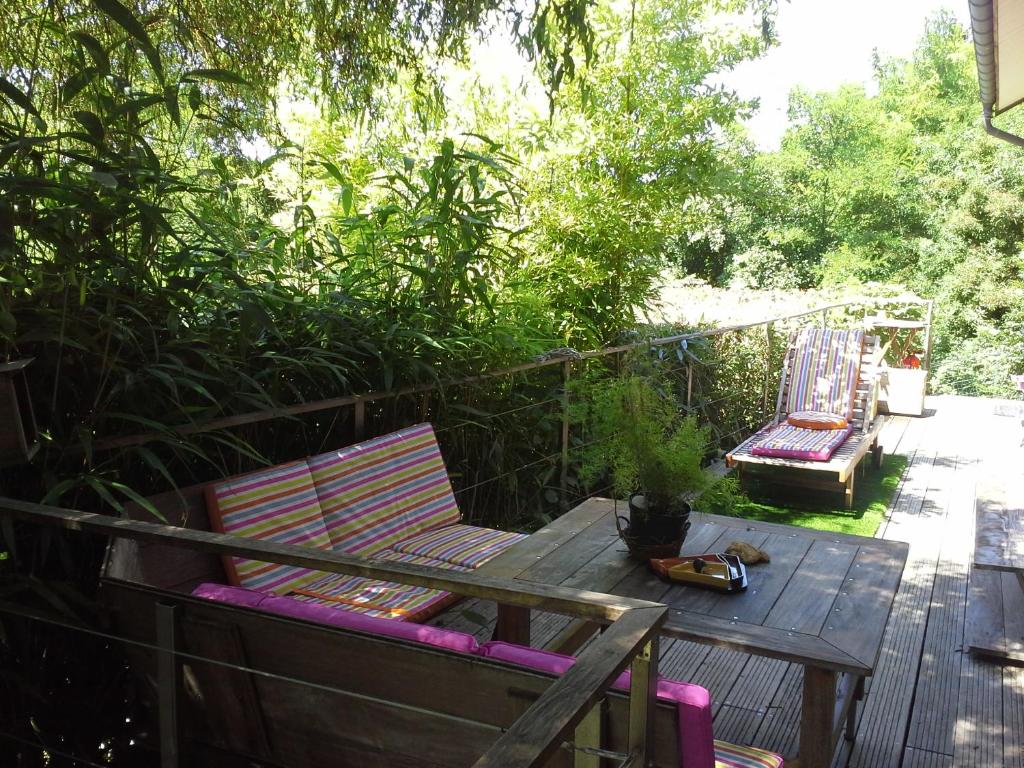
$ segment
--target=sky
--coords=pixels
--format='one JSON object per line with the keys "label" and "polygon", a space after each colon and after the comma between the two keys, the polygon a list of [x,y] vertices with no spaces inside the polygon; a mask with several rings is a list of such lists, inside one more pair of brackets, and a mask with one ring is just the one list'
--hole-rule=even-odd
{"label": "sky", "polygon": [[751,137],[761,149],[777,149],[786,125],[788,94],[796,85],[815,91],[833,89],[843,83],[860,82],[872,89],[872,50],[878,49],[883,56],[909,56],[922,33],[927,15],[944,8],[951,10],[965,26],[969,26],[968,0],[801,0],[781,0],[776,24],[780,43],[760,59],[744,63],[722,77],[722,81],[745,98],[760,98],[760,111],[746,123]]}

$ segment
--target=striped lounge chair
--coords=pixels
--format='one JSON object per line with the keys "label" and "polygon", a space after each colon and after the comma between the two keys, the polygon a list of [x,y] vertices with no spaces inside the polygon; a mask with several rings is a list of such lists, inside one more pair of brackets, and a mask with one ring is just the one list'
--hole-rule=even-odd
{"label": "striped lounge chair", "polygon": [[728,465],[744,468],[771,474],[773,480],[844,492],[846,509],[852,507],[856,468],[869,451],[877,467],[881,461],[881,448],[877,441],[883,422],[878,418],[875,356],[879,340],[858,330],[804,329],[791,335],[784,361],[776,412],[771,422],[726,455]]}
{"label": "striped lounge chair", "polygon": [[[424,423],[338,450],[211,484],[205,489],[206,503],[212,526],[218,531],[277,543],[301,545],[380,560],[404,562],[460,571],[472,571],[525,536],[519,534],[463,524],[432,427]],[[408,621],[424,621],[458,599],[444,591],[226,556],[224,563],[228,583],[252,590],[379,617]]]}

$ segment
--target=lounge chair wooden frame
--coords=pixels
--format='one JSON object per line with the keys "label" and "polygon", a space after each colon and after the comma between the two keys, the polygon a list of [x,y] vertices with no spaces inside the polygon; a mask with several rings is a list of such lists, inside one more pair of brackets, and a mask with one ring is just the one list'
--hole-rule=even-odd
{"label": "lounge chair wooden frame", "polygon": [[[251,765],[250,759],[290,768],[325,768],[338,765],[503,768],[597,766],[597,754],[633,766],[678,767],[676,707],[656,700],[659,631],[667,616],[666,606],[646,601],[354,556],[209,532],[200,486],[151,499],[172,525],[164,525],[0,498],[0,517],[112,537],[100,585],[114,631],[125,640],[133,665],[155,684],[162,768],[184,765]],[[485,659],[194,598],[182,589],[215,571],[223,554],[415,585],[585,618],[607,628],[580,656],[578,663],[558,678]],[[633,671],[629,693],[609,690],[612,683],[626,667]],[[34,611],[23,615],[46,622],[46,617]]]}
{"label": "lounge chair wooden frame", "polygon": [[[827,462],[753,455],[751,451],[760,436],[760,431],[743,442],[725,457],[729,467],[737,467],[742,481],[744,468],[765,474],[773,481],[832,491],[843,491],[846,509],[852,508],[857,467],[868,453],[872,453],[874,466],[880,466],[883,452],[877,441],[883,424],[877,413],[877,370],[880,347],[878,336],[865,336],[851,422],[854,429],[849,438],[839,447]],[[775,415],[767,427],[777,425],[785,419],[784,405],[787,401],[798,331],[794,331],[790,336],[783,364]]]}

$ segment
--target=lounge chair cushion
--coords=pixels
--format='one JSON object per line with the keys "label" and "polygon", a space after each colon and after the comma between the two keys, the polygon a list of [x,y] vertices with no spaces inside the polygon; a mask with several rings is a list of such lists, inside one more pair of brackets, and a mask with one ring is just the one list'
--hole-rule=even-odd
{"label": "lounge chair cushion", "polygon": [[[217,531],[257,540],[312,547],[321,550],[331,550],[331,542],[325,526],[311,474],[305,462],[299,461],[273,467],[242,476],[214,483],[206,487],[206,504],[212,527]],[[286,593],[313,580],[322,574],[311,570],[235,557],[224,557],[224,563],[229,582],[233,584],[265,592]]]}
{"label": "lounge chair cushion", "polygon": [[797,336],[791,370],[785,412],[814,411],[840,414],[848,418],[852,416],[854,398],[860,367],[864,341],[864,331],[858,330],[803,329]]}
{"label": "lounge chair cushion", "polygon": [[525,535],[481,527],[458,524],[423,532],[401,540],[392,546],[395,551],[444,561],[472,569],[478,567],[500,553],[513,544],[523,539]]}
{"label": "lounge chair cushion", "polygon": [[848,421],[846,417],[838,414],[814,411],[798,411],[788,415],[785,423],[798,428],[826,430],[844,428],[848,426]]}
{"label": "lounge chair cushion", "polygon": [[[681,768],[712,768],[715,764],[710,693],[701,686],[658,678],[657,695],[660,700],[676,703],[678,716],[680,761]],[[560,676],[577,661],[575,657],[498,641],[491,641],[480,646],[477,655]],[[618,690],[629,690],[630,674],[628,669],[617,678],[612,687]]]}
{"label": "lounge chair cushion", "polygon": [[432,428],[429,424],[421,424],[394,433],[313,457],[308,460],[328,534],[335,550],[352,554],[369,555],[388,548],[399,541],[424,531],[458,522],[459,514],[447,473]]}
{"label": "lounge chair cushion", "polygon": [[758,439],[750,451],[753,455],[816,461],[828,461],[832,455],[846,440],[852,432],[852,428],[828,430],[798,428],[787,424],[784,424],[762,430],[763,436]]}
{"label": "lounge chair cushion", "polygon": [[716,740],[714,744],[715,758],[715,768],[782,768],[784,762],[782,757],[776,754],[753,747],[736,745]]}
{"label": "lounge chair cushion", "polygon": [[399,622],[350,611],[338,610],[328,605],[296,600],[289,597],[275,596],[241,588],[209,583],[199,585],[191,594],[195,596],[338,627],[421,643],[462,653],[471,654],[476,652],[478,645],[474,637],[465,633],[429,626]]}
{"label": "lounge chair cushion", "polygon": [[424,621],[458,600],[459,596],[445,591],[355,576],[336,574],[321,574],[322,578],[292,591],[289,595],[299,601],[323,605],[380,618],[414,623]]}

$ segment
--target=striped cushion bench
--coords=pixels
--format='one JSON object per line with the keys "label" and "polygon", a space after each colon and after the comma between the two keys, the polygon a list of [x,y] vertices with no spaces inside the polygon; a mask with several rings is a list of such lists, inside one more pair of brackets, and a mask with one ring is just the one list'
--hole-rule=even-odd
{"label": "striped cushion bench", "polygon": [[[207,489],[207,506],[212,524],[218,531],[272,542],[302,545],[376,559],[461,571],[473,570],[525,536],[462,524],[447,472],[431,424],[421,424],[311,458],[211,484]],[[423,621],[459,598],[447,592],[236,558],[224,558],[230,584],[367,614],[407,621]]]}

